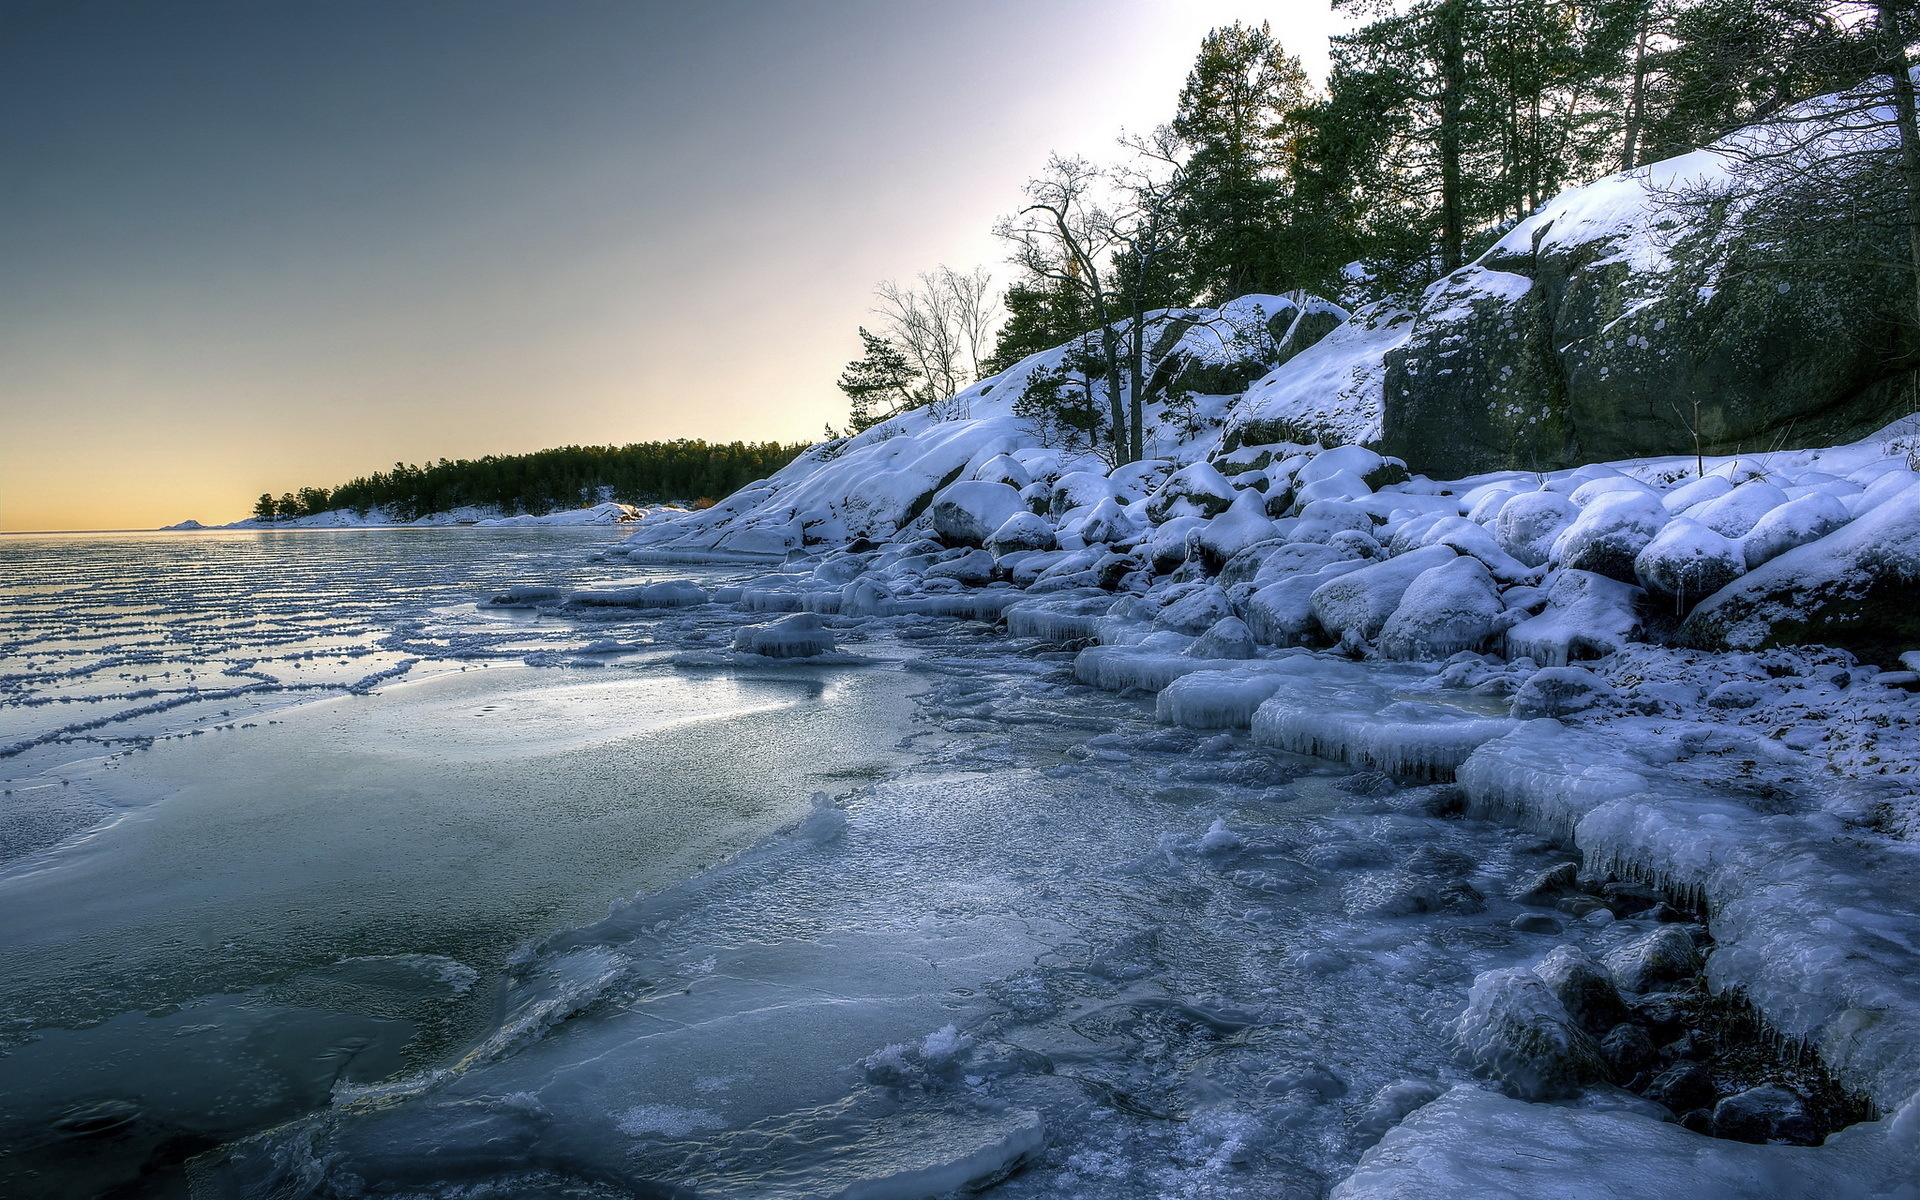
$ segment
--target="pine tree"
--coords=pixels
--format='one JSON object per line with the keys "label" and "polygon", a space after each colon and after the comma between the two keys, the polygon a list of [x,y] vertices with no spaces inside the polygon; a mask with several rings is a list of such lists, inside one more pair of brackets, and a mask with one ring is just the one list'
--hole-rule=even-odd
{"label": "pine tree", "polygon": [[1171,129],[1190,147],[1177,212],[1187,246],[1188,290],[1214,304],[1254,291],[1278,291],[1296,285],[1297,266],[1286,245],[1287,166],[1305,126],[1298,114],[1311,98],[1309,81],[1298,59],[1286,53],[1264,22],[1257,29],[1238,23],[1209,32],[1182,90]]}
{"label": "pine tree", "polygon": [[917,399],[912,386],[922,377],[896,345],[862,327],[858,331],[864,347],[864,356],[849,363],[838,379],[837,386],[849,397],[850,426],[857,432],[913,405]]}
{"label": "pine tree", "polygon": [[253,519],[264,521],[274,521],[278,515],[275,501],[271,493],[263,493],[256,502],[252,512]]}

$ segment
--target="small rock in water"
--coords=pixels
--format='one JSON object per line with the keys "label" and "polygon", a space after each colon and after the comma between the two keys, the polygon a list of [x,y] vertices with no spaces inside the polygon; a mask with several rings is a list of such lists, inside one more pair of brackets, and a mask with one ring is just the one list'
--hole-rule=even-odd
{"label": "small rock in water", "polygon": [[1530,877],[1511,893],[1511,898],[1519,903],[1533,906],[1552,907],[1562,897],[1573,891],[1577,885],[1579,864],[1568,862],[1541,871]]}
{"label": "small rock in water", "polygon": [[1713,1109],[1711,1127],[1714,1136],[1756,1144],[1779,1142],[1804,1145],[1812,1144],[1819,1139],[1801,1096],[1790,1089],[1777,1085],[1766,1085],[1749,1089],[1724,1098]]}
{"label": "small rock in water", "polygon": [[1574,1095],[1584,1084],[1605,1079],[1607,1068],[1594,1042],[1578,1025],[1547,984],[1526,968],[1511,968],[1481,973],[1470,989],[1468,1007],[1454,1028],[1470,1061],[1516,1099],[1538,1101]]}
{"label": "small rock in water", "polygon": [[1545,982],[1568,1012],[1584,1030],[1597,1038],[1628,1019],[1629,1014],[1611,975],[1585,951],[1573,945],[1562,945],[1532,967],[1533,973]]}
{"label": "small rock in water", "polygon": [[1292,1092],[1307,1092],[1322,1102],[1338,1099],[1347,1093],[1347,1084],[1320,1064],[1306,1063],[1282,1071],[1266,1081],[1262,1090],[1269,1095],[1281,1095]]}
{"label": "small rock in water", "polygon": [[1366,796],[1376,796],[1388,794],[1395,790],[1397,786],[1391,778],[1383,773],[1375,771],[1359,771],[1335,782],[1333,786],[1338,790],[1350,794]]}
{"label": "small rock in water", "polygon": [[1424,1080],[1404,1080],[1385,1087],[1375,1095],[1355,1127],[1355,1142],[1363,1148],[1373,1146],[1390,1130],[1419,1108],[1439,1097],[1443,1091],[1437,1084]]}
{"label": "small rock in water", "polygon": [[1509,926],[1516,931],[1526,933],[1557,935],[1564,931],[1564,925],[1554,918],[1543,914],[1523,914],[1512,919]]}
{"label": "small rock in water", "polygon": [[1608,954],[1604,960],[1620,986],[1630,992],[1647,992],[1690,978],[1701,969],[1702,960],[1691,937],[1684,929],[1669,925],[1627,942]]}
{"label": "small rock in water", "polygon": [[1228,616],[1217,621],[1188,648],[1186,655],[1192,658],[1242,660],[1254,658],[1256,649],[1252,635],[1247,626],[1237,617]]}

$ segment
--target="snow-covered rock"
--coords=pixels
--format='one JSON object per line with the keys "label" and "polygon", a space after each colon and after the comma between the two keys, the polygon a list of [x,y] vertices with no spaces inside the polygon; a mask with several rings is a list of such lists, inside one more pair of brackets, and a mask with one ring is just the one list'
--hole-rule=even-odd
{"label": "snow-covered rock", "polygon": [[1461,556],[1426,570],[1412,580],[1379,633],[1378,642],[1382,654],[1395,659],[1442,659],[1464,650],[1477,650],[1488,644],[1500,631],[1504,608],[1490,572],[1477,558]]}
{"label": "snow-covered rock", "polygon": [[935,495],[932,502],[931,521],[934,532],[950,543],[980,546],[1017,515],[1032,515],[1017,490],[1006,484],[981,481],[963,481],[949,486]]}

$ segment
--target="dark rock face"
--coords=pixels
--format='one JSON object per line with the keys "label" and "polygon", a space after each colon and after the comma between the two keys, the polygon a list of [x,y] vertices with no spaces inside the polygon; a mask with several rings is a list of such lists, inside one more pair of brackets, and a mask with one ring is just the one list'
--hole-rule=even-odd
{"label": "dark rock face", "polygon": [[[1819,201],[1786,195],[1775,208],[1726,219],[1674,204],[1615,176],[1546,206],[1480,259],[1439,281],[1422,297],[1411,333],[1384,358],[1384,449],[1437,478],[1512,467],[1543,470],[1629,457],[1695,452],[1724,453],[1764,450],[1789,429],[1795,444],[1833,444],[1863,437],[1903,414],[1898,381],[1916,349],[1899,321],[1901,300],[1885,274],[1832,261],[1862,256],[1813,242],[1766,246],[1783,229],[1807,225],[1793,209]],[[1596,221],[1594,203],[1609,210]]]}

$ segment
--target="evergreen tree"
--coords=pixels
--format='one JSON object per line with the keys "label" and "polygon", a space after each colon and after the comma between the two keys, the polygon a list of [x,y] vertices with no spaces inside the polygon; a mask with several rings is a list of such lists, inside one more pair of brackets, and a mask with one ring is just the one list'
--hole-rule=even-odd
{"label": "evergreen tree", "polygon": [[258,499],[252,511],[252,517],[257,520],[270,521],[277,519],[277,508],[273,496],[269,493],[263,493]]}
{"label": "evergreen tree", "polygon": [[1171,129],[1189,146],[1177,211],[1186,243],[1187,290],[1213,304],[1250,292],[1277,291],[1297,285],[1298,265],[1287,244],[1287,167],[1305,127],[1298,113],[1311,100],[1309,81],[1298,59],[1286,53],[1265,22],[1254,28],[1237,23],[1208,33],[1182,90]]}
{"label": "evergreen tree", "polygon": [[849,363],[838,379],[837,386],[849,397],[850,427],[857,433],[915,404],[922,397],[916,396],[913,385],[922,375],[890,340],[873,334],[863,327],[858,330],[864,348],[864,356]]}
{"label": "evergreen tree", "polygon": [[1005,370],[1032,354],[1058,346],[1090,328],[1091,318],[1086,301],[1078,289],[1045,278],[1032,278],[1009,285],[1003,302],[1008,315],[998,334],[993,352],[982,368],[985,375]]}

